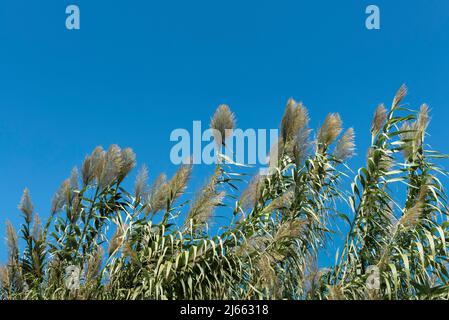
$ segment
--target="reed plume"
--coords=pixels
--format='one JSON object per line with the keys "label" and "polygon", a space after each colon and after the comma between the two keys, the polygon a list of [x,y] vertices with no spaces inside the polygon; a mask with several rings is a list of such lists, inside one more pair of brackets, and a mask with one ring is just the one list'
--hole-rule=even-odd
{"label": "reed plume", "polygon": [[329,146],[333,143],[340,134],[342,130],[342,122],[339,113],[332,113],[327,116],[323,125],[320,129],[318,133],[318,141],[319,149],[322,153]]}
{"label": "reed plume", "polygon": [[24,214],[25,220],[28,224],[31,223],[33,217],[34,207],[32,202],[31,199],[28,188],[26,188],[23,193],[20,203],[18,207],[22,212]]}
{"label": "reed plume", "polygon": [[354,155],[355,147],[355,134],[353,128],[349,128],[343,135],[337,143],[334,153],[335,158],[336,158],[342,161],[345,161],[350,158]]}
{"label": "reed plume", "polygon": [[146,212],[147,214],[151,212],[156,213],[164,208],[166,204],[167,194],[169,187],[167,181],[166,183],[167,178],[165,174],[160,174],[155,181],[154,181],[145,198],[145,203],[147,207]]}
{"label": "reed plume", "polygon": [[222,190],[221,192],[217,190],[217,185],[219,182],[219,178],[222,170],[218,167],[212,176],[209,181],[201,190],[196,196],[196,200],[191,207],[187,216],[186,223],[188,223],[191,221],[194,226],[203,226],[210,218],[215,208],[220,205],[224,197],[225,194]]}
{"label": "reed plume", "polygon": [[380,104],[376,109],[373,118],[371,128],[371,132],[373,135],[377,135],[385,124],[387,116],[387,111],[384,105]]}
{"label": "reed plume", "polygon": [[135,193],[136,200],[140,202],[141,197],[146,195],[148,192],[149,187],[148,186],[148,171],[147,166],[143,165],[140,170],[136,178],[134,190],[134,195]]}
{"label": "reed plume", "polygon": [[241,207],[245,210],[247,210],[251,208],[256,206],[257,203],[260,198],[262,189],[265,179],[265,177],[258,174],[256,174],[250,181],[248,185],[244,191],[242,193],[240,199]]}
{"label": "reed plume", "polygon": [[183,164],[178,170],[173,177],[168,183],[168,188],[170,191],[172,195],[172,199],[171,200],[173,201],[181,196],[184,192],[186,188],[191,175],[192,169],[192,165],[190,164]]}
{"label": "reed plume", "polygon": [[217,109],[211,120],[210,127],[214,130],[214,134],[215,140],[218,146],[225,146],[225,140],[231,135],[232,131],[235,127],[235,122],[236,122],[234,113],[230,109],[228,105],[222,104]]}
{"label": "reed plume", "polygon": [[10,221],[6,221],[6,234],[7,246],[8,250],[9,264],[14,265],[18,263],[19,258],[19,254],[18,237],[16,232],[13,226]]}

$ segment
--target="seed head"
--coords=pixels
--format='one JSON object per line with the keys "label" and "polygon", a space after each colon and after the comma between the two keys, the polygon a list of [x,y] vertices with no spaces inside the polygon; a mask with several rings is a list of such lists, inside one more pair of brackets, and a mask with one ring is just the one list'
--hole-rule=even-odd
{"label": "seed head", "polygon": [[210,123],[211,128],[215,130],[215,140],[218,146],[225,145],[225,141],[235,127],[235,116],[230,109],[228,105],[222,104],[217,109],[214,115],[211,120],[211,125]]}
{"label": "seed head", "polygon": [[342,161],[345,161],[354,155],[355,147],[355,141],[354,143],[355,136],[353,128],[349,128],[340,139],[337,144],[334,152],[334,156],[338,159]]}
{"label": "seed head", "polygon": [[376,109],[373,118],[371,128],[371,132],[373,135],[377,135],[385,124],[386,119],[387,115],[387,111],[384,105],[380,104]]}
{"label": "seed head", "polygon": [[320,129],[318,133],[318,142],[320,146],[320,150],[324,150],[333,143],[338,136],[342,130],[342,122],[340,117],[338,113],[332,113],[327,116],[323,125]]}
{"label": "seed head", "polygon": [[28,188],[26,188],[23,193],[20,203],[18,207],[22,212],[24,215],[26,222],[29,223],[32,221],[33,211],[34,213],[34,207],[32,202],[31,199]]}

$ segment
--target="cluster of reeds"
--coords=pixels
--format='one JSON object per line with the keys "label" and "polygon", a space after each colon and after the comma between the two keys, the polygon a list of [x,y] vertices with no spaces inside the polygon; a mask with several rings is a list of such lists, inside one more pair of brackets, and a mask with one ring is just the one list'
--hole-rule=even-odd
{"label": "cluster of reeds", "polygon": [[[223,162],[218,163],[212,176],[192,200],[184,199],[193,167],[183,164],[170,180],[162,173],[150,183],[148,171],[144,165],[138,173],[133,193],[123,189],[123,182],[136,164],[134,152],[114,145],[107,150],[98,147],[86,158],[79,171],[75,169],[55,194],[49,219],[43,224],[35,213],[29,191],[25,190],[19,206],[24,222],[20,227],[20,234],[7,222],[8,261],[0,269],[0,299],[440,299],[449,297],[448,251],[446,245],[449,235],[445,192],[439,178],[446,173],[432,161],[445,156],[428,148],[424,141],[429,121],[428,108],[425,104],[417,113],[400,105],[407,90],[402,86],[388,111],[382,104],[376,109],[371,129],[372,139],[365,166],[358,170],[349,192],[344,190],[344,178],[349,171],[344,162],[354,154],[354,129],[344,130],[339,114],[329,114],[316,132],[310,129],[308,112],[304,105],[290,98],[280,125],[280,136],[270,160],[275,169],[267,176],[255,175],[240,193],[239,188],[246,176],[240,169]],[[317,268],[317,254],[325,249],[340,223],[348,223],[348,232],[344,247],[337,257],[334,266],[324,269]],[[219,146],[224,144],[235,124],[235,115],[223,104],[212,118],[211,127],[220,133]],[[218,206],[229,223],[212,232],[208,225]],[[375,286],[369,281],[374,267],[378,278]],[[24,249],[19,249],[19,237],[23,239]]]}

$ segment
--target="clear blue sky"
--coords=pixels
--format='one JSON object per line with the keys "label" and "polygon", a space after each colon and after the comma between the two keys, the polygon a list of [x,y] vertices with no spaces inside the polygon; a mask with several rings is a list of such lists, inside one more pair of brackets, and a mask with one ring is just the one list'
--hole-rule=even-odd
{"label": "clear blue sky", "polygon": [[[195,0],[191,1],[105,0],[42,1],[2,0],[0,4],[0,160],[0,262],[5,260],[4,221],[9,218],[18,227],[18,205],[23,188],[29,187],[37,212],[47,217],[52,196],[59,185],[95,146],[115,144],[133,147],[140,163],[147,163],[152,178],[161,171],[172,173],[175,168],[169,162],[170,132],[176,128],[190,128],[194,119],[207,122],[219,103],[228,103],[237,115],[240,128],[274,128],[278,126],[286,102],[289,97],[302,101],[309,107],[313,126],[317,127],[328,112],[340,112],[346,127],[353,126],[357,134],[358,153],[364,157],[369,141],[369,126],[374,108],[381,102],[389,103],[400,85],[405,82],[411,91],[406,101],[415,107],[426,101],[433,110],[430,143],[437,149],[448,152],[449,86],[449,0],[409,0],[287,1]],[[74,3],[81,8],[81,31],[65,30],[65,6]],[[381,12],[381,31],[370,31],[365,28],[365,7],[370,4],[379,5]],[[198,168],[193,176],[201,183],[208,168]],[[362,163],[360,159],[350,162],[354,169]]]}

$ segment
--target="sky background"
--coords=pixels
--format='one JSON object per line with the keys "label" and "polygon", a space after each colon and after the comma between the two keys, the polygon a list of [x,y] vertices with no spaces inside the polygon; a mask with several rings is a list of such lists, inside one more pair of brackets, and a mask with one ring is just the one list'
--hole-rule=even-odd
{"label": "sky background", "polygon": [[[1,0],[0,8],[0,263],[6,260],[5,221],[9,218],[18,229],[20,220],[17,207],[24,187],[30,188],[36,211],[44,218],[48,216],[52,196],[61,183],[96,145],[107,147],[113,143],[134,148],[140,164],[148,164],[151,179],[162,171],[171,174],[176,168],[170,162],[170,132],[177,128],[191,129],[193,120],[201,120],[207,125],[216,107],[222,103],[229,104],[237,116],[239,128],[278,128],[287,98],[292,97],[309,107],[313,128],[319,127],[328,112],[340,112],[346,127],[355,127],[357,151],[361,158],[349,161],[354,169],[362,165],[370,139],[369,128],[374,108],[383,101],[388,105],[399,86],[405,82],[409,88],[408,103],[415,109],[425,101],[432,109],[432,123],[428,142],[435,148],[448,153],[449,85],[449,0],[406,0],[288,1],[194,0],[190,1],[106,0],[43,1]],[[81,30],[71,32],[65,28],[65,7],[76,3],[81,9]],[[370,4],[379,5],[381,13],[381,30],[367,30],[365,8]],[[192,192],[203,182],[211,167],[194,168]],[[326,257],[323,263],[328,263],[334,257]]]}

